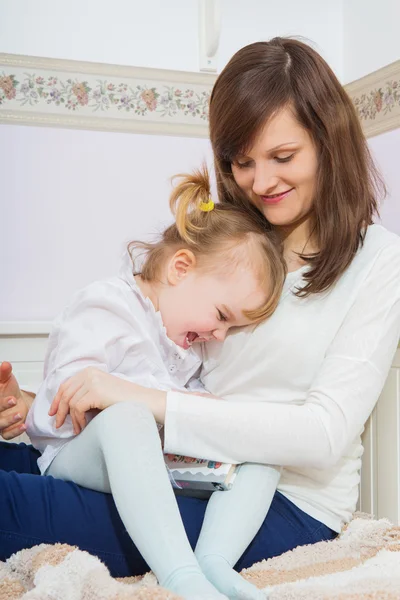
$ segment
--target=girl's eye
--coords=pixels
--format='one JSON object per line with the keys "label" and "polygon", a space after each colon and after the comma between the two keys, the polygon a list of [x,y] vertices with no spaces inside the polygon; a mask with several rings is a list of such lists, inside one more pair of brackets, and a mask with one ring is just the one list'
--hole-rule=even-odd
{"label": "girl's eye", "polygon": [[221,321],[227,321],[227,317],[218,309],[217,308],[218,314],[218,320]]}
{"label": "girl's eye", "polygon": [[284,163],[288,162],[294,157],[294,153],[292,153],[292,154],[286,157],[274,157],[277,162],[280,163]]}

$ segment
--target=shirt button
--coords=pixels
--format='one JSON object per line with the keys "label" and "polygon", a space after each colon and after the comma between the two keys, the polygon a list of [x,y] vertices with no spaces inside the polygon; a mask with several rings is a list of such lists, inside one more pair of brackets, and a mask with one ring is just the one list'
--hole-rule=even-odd
{"label": "shirt button", "polygon": [[172,364],[169,366],[169,370],[171,373],[175,373],[177,369],[176,365]]}

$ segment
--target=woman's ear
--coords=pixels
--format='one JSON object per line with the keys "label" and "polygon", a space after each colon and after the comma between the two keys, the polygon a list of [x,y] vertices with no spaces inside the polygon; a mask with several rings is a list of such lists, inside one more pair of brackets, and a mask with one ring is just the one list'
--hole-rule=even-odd
{"label": "woman's ear", "polygon": [[167,273],[168,283],[171,285],[177,285],[184,280],[188,273],[194,269],[196,265],[196,258],[193,252],[189,250],[185,249],[181,249],[176,252],[170,260],[168,264]]}

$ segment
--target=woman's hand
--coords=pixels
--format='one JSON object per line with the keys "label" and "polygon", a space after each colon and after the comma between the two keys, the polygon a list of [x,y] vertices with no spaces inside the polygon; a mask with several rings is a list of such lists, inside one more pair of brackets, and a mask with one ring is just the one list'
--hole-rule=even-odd
{"label": "woman's hand", "polygon": [[70,378],[61,385],[53,401],[49,411],[50,416],[56,415],[56,427],[59,428],[65,421],[67,414],[70,413],[75,435],[81,432],[86,425],[85,412],[95,409],[102,410],[116,403],[126,401],[138,401],[147,405],[157,420],[161,417],[164,423],[165,405],[165,392],[149,389],[100,370],[94,367],[88,367]]}
{"label": "woman's hand", "polygon": [[8,362],[2,362],[0,365],[0,434],[5,440],[10,440],[22,434],[26,429],[25,420],[34,398],[34,396],[26,392],[20,390],[18,383],[12,371],[12,365]]}

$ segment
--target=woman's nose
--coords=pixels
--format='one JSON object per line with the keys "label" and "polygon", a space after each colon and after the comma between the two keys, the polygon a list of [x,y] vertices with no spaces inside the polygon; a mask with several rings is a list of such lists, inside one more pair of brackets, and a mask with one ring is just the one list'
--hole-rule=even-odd
{"label": "woman's nose", "polygon": [[263,164],[255,168],[254,175],[252,190],[255,194],[259,196],[274,193],[274,189],[276,189],[279,179],[273,168],[270,167],[264,164]]}

